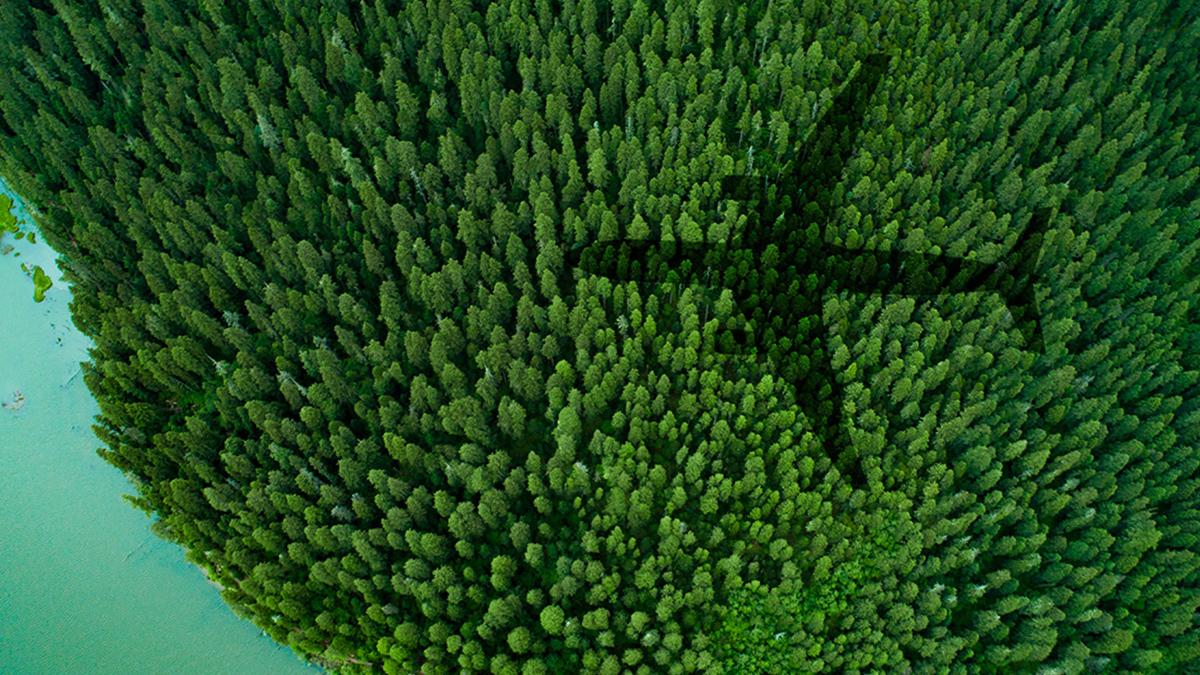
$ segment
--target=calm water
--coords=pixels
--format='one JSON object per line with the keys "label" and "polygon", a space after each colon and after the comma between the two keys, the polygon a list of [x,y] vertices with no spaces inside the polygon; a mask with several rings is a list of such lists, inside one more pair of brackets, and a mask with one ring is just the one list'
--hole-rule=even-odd
{"label": "calm water", "polygon": [[[77,372],[90,342],[68,321],[69,293],[54,264],[54,254],[40,239],[34,245],[4,233],[0,245],[14,245],[14,251],[0,257],[0,402],[13,402],[15,389],[24,392],[25,404],[18,410],[0,409],[0,674],[228,674],[318,673],[288,649],[275,644],[250,623],[235,616],[198,569],[184,562],[182,550],[149,534],[150,520],[120,497],[134,490],[122,475],[94,454],[99,444],[89,426],[98,409]],[[42,303],[33,302],[33,281],[19,266],[39,264],[55,282]],[[18,206],[24,229],[33,229],[26,213]]]}

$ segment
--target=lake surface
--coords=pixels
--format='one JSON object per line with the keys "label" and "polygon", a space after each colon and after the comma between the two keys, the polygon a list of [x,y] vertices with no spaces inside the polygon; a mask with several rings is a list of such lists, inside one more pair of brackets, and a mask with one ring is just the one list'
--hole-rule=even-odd
{"label": "lake surface", "polygon": [[[121,473],[94,453],[100,444],[90,427],[98,408],[78,373],[90,343],[69,321],[69,292],[59,275],[52,250],[39,239],[35,245],[7,234],[0,235],[0,250],[11,244],[13,250],[0,257],[0,402],[13,403],[16,389],[25,395],[20,409],[0,408],[0,673],[7,675],[43,674],[227,674],[320,673],[229,610],[198,568],[185,562],[181,549],[150,534],[150,519],[120,498],[134,490]],[[21,269],[22,261],[31,269],[39,264],[54,282],[42,303],[34,303],[32,277]],[[35,229],[19,201],[16,210],[26,232]],[[17,200],[1,181],[0,190]]]}

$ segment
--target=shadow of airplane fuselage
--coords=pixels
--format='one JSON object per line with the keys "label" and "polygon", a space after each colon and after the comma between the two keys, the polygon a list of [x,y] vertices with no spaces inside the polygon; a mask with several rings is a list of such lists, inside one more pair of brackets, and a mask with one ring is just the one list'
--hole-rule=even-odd
{"label": "shadow of airplane fuselage", "polygon": [[830,220],[835,187],[852,152],[869,103],[887,67],[887,57],[879,53],[867,57],[775,181],[761,176],[730,176],[722,182],[724,196],[747,203],[753,224],[729,242],[652,241],[627,239],[598,242],[568,253],[567,266],[621,281],[694,284],[731,289],[738,307],[744,309],[744,327],[729,332],[734,351],[761,356],[774,354],[772,365],[777,375],[795,384],[796,400],[839,469],[860,486],[864,479],[842,408],[842,394],[833,370],[821,321],[823,297],[833,290],[923,297],[972,292],[996,292],[1003,297],[1030,350],[1043,350],[1032,283],[1050,214],[1036,211],[1005,259],[991,264],[947,256],[908,252],[852,249],[826,242],[823,225]]}

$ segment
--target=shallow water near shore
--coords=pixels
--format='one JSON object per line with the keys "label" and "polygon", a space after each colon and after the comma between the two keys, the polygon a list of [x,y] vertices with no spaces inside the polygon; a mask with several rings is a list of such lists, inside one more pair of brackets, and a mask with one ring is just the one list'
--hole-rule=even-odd
{"label": "shallow water near shore", "polygon": [[[16,675],[34,674],[243,673],[320,673],[232,612],[199,569],[185,562],[181,549],[150,534],[150,519],[120,498],[134,489],[119,471],[96,456],[100,443],[90,428],[98,408],[78,372],[90,343],[69,321],[69,291],[55,264],[55,254],[38,236],[36,244],[7,232],[0,236],[0,249],[13,248],[0,257],[0,403],[8,404],[0,409],[0,673]],[[39,265],[53,282],[42,303],[34,303],[34,284],[29,270]],[[0,191],[14,198],[21,228],[33,232],[32,220],[2,181]]]}

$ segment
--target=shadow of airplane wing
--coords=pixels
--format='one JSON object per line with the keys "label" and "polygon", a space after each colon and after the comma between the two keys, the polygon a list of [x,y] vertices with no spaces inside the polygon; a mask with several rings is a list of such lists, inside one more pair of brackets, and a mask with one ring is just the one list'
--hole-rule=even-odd
{"label": "shadow of airplane wing", "polygon": [[855,250],[829,244],[823,245],[822,273],[840,288],[863,293],[929,297],[978,292],[997,293],[1007,306],[1028,350],[1044,352],[1040,321],[1033,285],[1051,214],[1050,209],[1037,209],[1009,252],[997,262],[989,263],[949,256],[898,251]]}
{"label": "shadow of airplane wing", "polygon": [[[883,54],[871,54],[865,58],[853,77],[844,85],[791,160],[784,167],[780,180],[767,185],[763,176],[729,176],[722,180],[722,189],[727,198],[750,202],[760,208],[747,212],[758,220],[731,242],[688,243],[671,240],[657,241],[624,239],[599,242],[568,252],[566,263],[579,266],[591,273],[617,279],[646,282],[682,281],[690,272],[730,264],[736,251],[748,250],[756,254],[773,242],[787,254],[798,252],[786,249],[792,230],[798,230],[804,215],[792,205],[816,203],[821,211],[827,208],[831,193],[854,149],[853,141],[862,123],[867,106],[887,66],[888,57]],[[778,216],[786,216],[785,222],[777,224]],[[803,242],[807,247],[816,242]]]}
{"label": "shadow of airplane wing", "polygon": [[824,223],[827,219],[833,191],[856,147],[855,141],[866,115],[867,106],[886,70],[889,57],[884,54],[870,54],[862,61],[857,71],[835,96],[831,104],[814,125],[813,129],[795,151],[795,155],[783,165],[778,179],[772,181],[764,176],[729,176],[723,180],[722,187],[726,197],[756,205],[749,213],[758,215],[758,225],[742,234],[741,246],[760,247],[769,241],[779,242],[792,240],[806,223]]}

